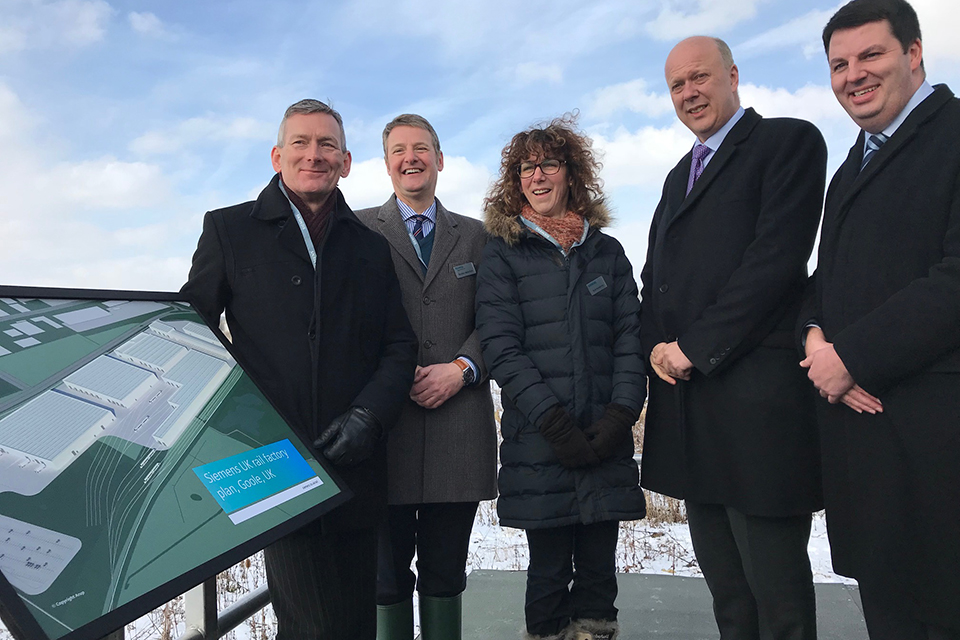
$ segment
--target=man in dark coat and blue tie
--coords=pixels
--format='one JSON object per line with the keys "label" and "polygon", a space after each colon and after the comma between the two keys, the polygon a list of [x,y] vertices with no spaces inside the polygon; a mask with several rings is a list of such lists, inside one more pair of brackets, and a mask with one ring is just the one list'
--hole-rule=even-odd
{"label": "man in dark coat and blue tie", "polygon": [[903,0],[855,0],[842,7],[826,25],[823,34],[835,97],[862,131],[828,188],[817,270],[800,322],[806,357],[802,363],[823,399],[818,407],[823,455],[824,495],[834,571],[858,579],[870,639],[910,640],[960,638],[960,103],[945,85],[932,86],[926,81],[919,21],[912,7]]}
{"label": "man in dark coat and blue tie", "polygon": [[[448,211],[435,196],[438,176],[444,165],[438,133],[424,117],[414,114],[401,114],[386,125],[383,134],[384,159],[395,193],[381,206],[356,212],[361,221],[387,239],[401,288],[403,303],[419,341],[418,366],[413,386],[388,443],[388,518],[381,532],[378,584],[378,639],[383,640],[413,640],[413,592],[418,591],[422,640],[458,640],[461,633],[461,597],[466,585],[465,567],[473,524],[479,501],[496,497],[496,428],[488,378],[475,325],[476,273],[487,237],[479,221]],[[416,554],[418,574],[411,572],[411,562]]]}
{"label": "man in dark coat and blue tie", "polygon": [[739,105],[738,72],[728,45],[715,38],[697,37],[681,41],[666,58],[666,79],[679,119],[697,136],[697,143],[669,174],[651,226],[646,264],[642,272],[641,340],[652,367],[641,471],[642,487],[685,500],[694,550],[714,600],[714,610],[722,638],[815,639],[816,621],[812,576],[807,550],[812,512],[821,508],[818,442],[812,395],[796,360],[793,333],[807,276],[806,267],[819,221],[825,176],[826,148],[821,135],[811,123],[792,119],[767,119]]}

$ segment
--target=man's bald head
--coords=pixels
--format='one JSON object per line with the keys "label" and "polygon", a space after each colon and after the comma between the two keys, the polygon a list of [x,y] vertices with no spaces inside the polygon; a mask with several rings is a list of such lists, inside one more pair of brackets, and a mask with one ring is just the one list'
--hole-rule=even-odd
{"label": "man's bald head", "polygon": [[702,142],[721,129],[740,107],[738,92],[739,73],[729,47],[721,39],[704,36],[695,36],[682,41],[675,46],[668,56],[665,65],[665,76],[678,117]]}

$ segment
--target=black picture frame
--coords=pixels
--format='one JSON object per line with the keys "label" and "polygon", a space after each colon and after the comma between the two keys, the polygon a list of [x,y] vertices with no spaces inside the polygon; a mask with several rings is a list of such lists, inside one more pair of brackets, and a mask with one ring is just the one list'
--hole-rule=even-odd
{"label": "black picture frame", "polygon": [[[223,550],[191,570],[174,576],[159,586],[62,635],[52,637],[42,628],[26,603],[4,575],[0,571],[0,613],[11,634],[19,640],[98,640],[119,629],[250,556],[342,504],[352,497],[352,493],[329,463],[312,444],[299,436],[288,420],[267,395],[259,381],[247,375],[273,409],[285,422],[291,437],[302,443],[339,489],[339,493],[250,538]],[[27,299],[67,299],[101,301],[146,301],[191,303],[183,294],[168,292],[38,287],[0,285],[0,298]],[[222,331],[196,313],[197,317],[214,333],[242,369],[243,363]]]}

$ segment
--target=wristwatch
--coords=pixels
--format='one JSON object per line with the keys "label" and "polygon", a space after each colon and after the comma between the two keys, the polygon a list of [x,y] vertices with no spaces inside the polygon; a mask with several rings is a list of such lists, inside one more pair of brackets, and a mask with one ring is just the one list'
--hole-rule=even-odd
{"label": "wristwatch", "polygon": [[462,379],[464,386],[468,386],[475,382],[476,377],[473,369],[467,361],[463,357],[459,357],[453,361],[461,369],[462,375]]}

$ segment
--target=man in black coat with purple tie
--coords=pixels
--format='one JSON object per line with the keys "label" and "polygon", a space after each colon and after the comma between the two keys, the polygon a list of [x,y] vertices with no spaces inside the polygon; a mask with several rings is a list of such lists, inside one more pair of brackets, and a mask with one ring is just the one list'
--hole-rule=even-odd
{"label": "man in black coat with purple tie", "polygon": [[652,222],[646,263],[642,272],[641,341],[652,368],[641,471],[642,487],[685,500],[695,553],[713,597],[717,623],[723,638],[815,639],[816,633],[815,602],[807,547],[812,512],[822,508],[817,435],[812,393],[797,363],[793,333],[807,276],[806,268],[819,220],[825,176],[826,148],[821,135],[811,123],[793,119],[760,117],[753,109],[741,109],[737,92],[739,74],[728,46],[720,40],[696,36],[679,43],[666,59],[666,79],[679,119],[698,137],[693,149],[670,172]]}

